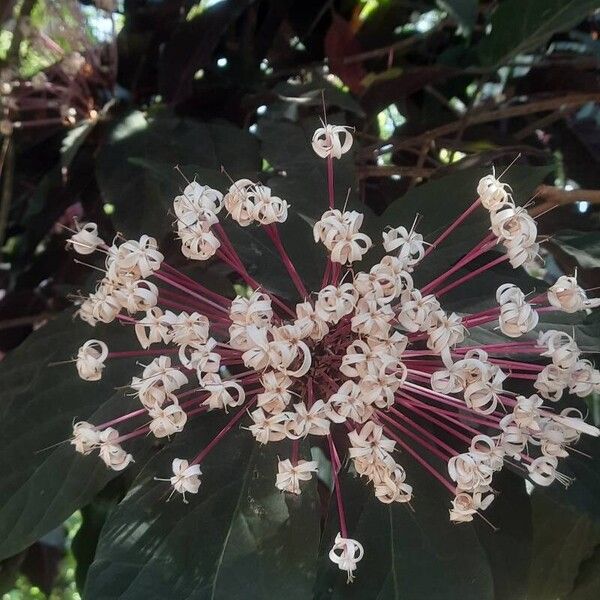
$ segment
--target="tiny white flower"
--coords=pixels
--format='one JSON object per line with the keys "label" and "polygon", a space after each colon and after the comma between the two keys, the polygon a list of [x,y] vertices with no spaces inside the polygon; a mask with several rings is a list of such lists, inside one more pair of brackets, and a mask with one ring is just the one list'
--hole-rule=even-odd
{"label": "tiny white flower", "polygon": [[80,377],[87,381],[96,381],[101,379],[103,370],[105,366],[104,363],[108,355],[108,347],[103,341],[92,339],[86,342],[79,348],[76,361],[77,370]]}
{"label": "tiny white flower", "polygon": [[73,436],[70,443],[75,446],[75,450],[80,453],[86,455],[90,454],[95,448],[99,446],[100,440],[100,431],[93,425],[85,421],[81,421],[73,424]]}
{"label": "tiny white flower", "polygon": [[107,466],[116,471],[120,471],[124,469],[133,461],[133,457],[122,448],[118,442],[119,434],[116,429],[109,427],[100,433],[99,438],[99,452],[100,458],[104,461]]}
{"label": "tiny white flower", "polygon": [[584,290],[578,285],[575,277],[569,277],[564,275],[559,277],[555,284],[549,288],[547,294],[548,300],[552,306],[567,313],[571,313],[600,306],[600,298],[588,299]]}
{"label": "tiny white flower", "polygon": [[500,286],[497,291],[496,296],[498,302],[501,308],[499,323],[502,333],[512,338],[521,336],[535,328],[539,319],[538,313],[526,301],[523,292],[513,284],[508,283]]}
{"label": "tiny white flower", "polygon": [[353,582],[354,577],[354,572],[357,567],[357,563],[364,557],[364,551],[363,547],[358,541],[347,538],[343,538],[339,532],[335,537],[335,542],[329,553],[329,557],[332,562],[338,565],[339,569],[347,572],[347,583]]}
{"label": "tiny white flower", "polygon": [[480,180],[477,187],[477,192],[483,206],[490,211],[495,211],[504,206],[508,205],[512,205],[512,198],[506,189],[510,189],[508,185],[502,183],[492,175],[487,175]]}
{"label": "tiny white flower", "polygon": [[82,255],[86,255],[91,254],[96,251],[98,247],[104,245],[104,241],[98,235],[98,226],[94,223],[89,222],[80,226],[78,224],[78,231],[70,237],[67,244],[70,244],[75,252]]}
{"label": "tiny white flower", "polygon": [[197,494],[201,484],[200,475],[202,474],[200,465],[196,464],[190,465],[187,460],[175,458],[172,463],[173,476],[170,478],[170,482],[173,487],[174,491],[182,494],[184,503],[187,503],[185,493],[193,494]]}
{"label": "tiny white flower", "polygon": [[299,460],[296,465],[292,465],[291,460],[287,459],[282,461],[278,461],[278,472],[276,478],[276,487],[282,491],[297,494],[301,494],[300,481],[309,481],[312,477],[312,473],[317,471],[317,461],[311,461]]}
{"label": "tiny white flower", "polygon": [[313,149],[318,156],[322,158],[332,157],[339,159],[344,154],[350,150],[353,140],[349,126],[324,125],[326,126],[319,128],[313,133],[312,144]]}

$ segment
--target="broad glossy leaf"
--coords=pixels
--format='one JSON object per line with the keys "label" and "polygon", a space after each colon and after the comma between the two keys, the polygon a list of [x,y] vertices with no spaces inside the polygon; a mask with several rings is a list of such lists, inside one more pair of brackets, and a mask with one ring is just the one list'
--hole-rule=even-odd
{"label": "broad glossy leaf", "polygon": [[566,231],[562,231],[552,237],[552,244],[556,245],[581,269],[600,269],[600,234],[594,231],[590,232]]}
{"label": "broad glossy leaf", "polygon": [[487,66],[498,66],[507,62],[519,54],[525,53],[546,43],[554,33],[567,30],[582,21],[590,11],[599,6],[598,0],[504,0],[493,13],[491,21],[491,32],[484,37],[477,48],[481,62]]}
{"label": "broad glossy leaf", "polygon": [[475,519],[475,528],[478,538],[488,557],[493,579],[495,600],[520,600],[526,596],[532,551],[533,530],[530,498],[526,491],[525,478],[505,468],[494,475],[493,488],[499,492],[492,504],[485,512],[485,517],[492,525],[485,522],[481,519]]}
{"label": "broad glossy leaf", "polygon": [[589,572],[583,577],[586,571],[586,563],[590,560],[597,565],[597,560],[594,556],[600,546],[600,523],[591,519],[587,515],[567,509],[546,496],[535,492],[532,498],[534,537],[532,560],[527,597],[533,600],[545,600],[549,598],[569,598],[573,600],[591,600],[596,597],[599,588],[598,572]]}
{"label": "broad glossy leaf", "polygon": [[95,497],[91,503],[81,508],[81,524],[71,543],[71,550],[76,561],[75,578],[78,591],[82,592],[84,588],[88,571],[94,559],[100,534],[108,515],[125,493],[127,481],[122,478],[114,479]]}
{"label": "broad glossy leaf", "polygon": [[66,441],[70,437],[73,420],[82,419],[100,423],[125,412],[135,401],[114,390],[115,386],[127,384],[131,377],[133,361],[124,359],[107,364],[103,379],[98,382],[84,382],[78,376],[73,363],[49,367],[49,363],[72,359],[85,339],[92,337],[103,339],[114,349],[125,349],[132,346],[132,332],[127,328],[111,327],[110,334],[105,326],[94,329],[78,320],[73,322],[71,313],[65,313],[28,337],[24,343],[6,357],[0,365],[0,376],[3,386],[2,402],[0,406],[0,464],[3,475],[0,481],[0,557],[10,556],[26,547],[48,531],[59,525],[79,507],[88,503],[99,490],[115,475],[95,456],[80,456]]}
{"label": "broad glossy leaf", "polygon": [[202,483],[199,494],[188,497],[189,503],[184,505],[179,494],[167,503],[170,490],[168,483],[154,481],[153,476],[168,477],[173,457],[187,456],[206,445],[224,423],[223,415],[206,415],[191,423],[169,448],[158,454],[144,469],[126,497],[108,519],[102,534],[97,555],[89,573],[85,597],[91,600],[160,599],[179,600],[243,598],[247,599],[284,598],[304,600],[312,586],[318,545],[319,523],[314,482],[308,484],[299,498],[287,498],[274,487],[278,449],[271,446],[259,447],[247,431],[236,431],[228,435],[204,461]]}

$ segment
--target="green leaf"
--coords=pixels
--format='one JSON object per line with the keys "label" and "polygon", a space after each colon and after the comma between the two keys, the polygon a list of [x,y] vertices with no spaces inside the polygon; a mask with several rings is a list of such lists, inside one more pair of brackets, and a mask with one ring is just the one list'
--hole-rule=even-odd
{"label": "green leaf", "polygon": [[179,600],[244,598],[248,599],[284,598],[303,600],[308,597],[313,583],[319,535],[319,522],[314,481],[307,484],[299,498],[288,498],[274,487],[278,450],[271,444],[260,448],[246,430],[230,433],[204,461],[202,483],[199,494],[188,498],[190,504],[184,504],[179,495],[166,503],[170,490],[167,483],[153,481],[153,476],[168,477],[173,457],[184,455],[203,447],[222,426],[223,415],[207,415],[190,424],[168,449],[156,455],[143,471],[126,497],[111,515],[102,533],[97,555],[89,573],[85,597],[89,600],[162,599]]}
{"label": "green leaf", "polygon": [[535,600],[545,600],[549,598],[568,598],[572,600],[591,600],[598,597],[597,592],[600,588],[598,574],[585,569],[587,560],[598,561],[597,551],[600,546],[600,522],[592,520],[586,515],[565,509],[563,505],[556,503],[545,495],[533,493],[532,502],[534,530],[534,541],[527,599]]}
{"label": "green leaf", "polygon": [[478,0],[436,0],[436,2],[442,9],[447,11],[457,22],[467,34],[470,34],[476,22],[478,13]]}
{"label": "green leaf", "polygon": [[533,529],[530,498],[526,491],[525,478],[505,468],[494,475],[493,487],[498,493],[492,504],[485,512],[485,518],[497,528],[495,530],[481,519],[475,519],[475,528],[478,538],[488,557],[493,579],[495,600],[520,600],[527,597],[527,589],[532,550]]}
{"label": "green leaf", "polygon": [[178,165],[193,165],[200,171],[199,178],[205,181],[207,176],[225,183],[226,179],[220,172],[222,166],[236,179],[239,173],[255,172],[259,170],[258,141],[248,132],[224,123],[204,123],[191,119],[183,119],[161,114],[155,117],[146,117],[140,112],[135,111],[126,115],[115,123],[107,141],[100,150],[97,162],[96,173],[103,199],[115,206],[113,218],[117,226],[127,235],[138,235],[143,232],[159,238],[171,234],[173,218],[170,214],[173,198],[185,184],[185,180],[173,169]]}
{"label": "green leaf", "polygon": [[94,559],[101,530],[110,512],[117,504],[124,494],[123,479],[119,478],[112,481],[96,496],[92,502],[81,509],[82,522],[71,544],[71,549],[76,562],[75,579],[78,591],[82,592],[85,586],[88,571]]}
{"label": "green leaf", "polygon": [[[331,503],[331,509],[321,548],[322,559],[315,589],[315,600],[335,599],[346,600],[370,598],[381,600],[395,599],[410,600],[446,600],[450,598],[460,598],[464,600],[491,600],[493,596],[493,582],[486,554],[479,542],[472,524],[453,525],[447,520],[451,496],[439,483],[405,453],[396,458],[406,468],[407,480],[413,487],[414,499],[411,503],[413,510],[406,505],[386,505],[375,499],[371,483],[350,474],[341,474],[341,488],[346,509],[349,536],[364,545],[365,555],[358,565],[355,581],[349,586],[346,582],[346,574],[338,569],[327,556],[339,527],[335,499]],[[435,465],[440,471],[446,467],[440,463]]]}
{"label": "green leaf", "polygon": [[590,232],[562,231],[552,236],[551,243],[557,246],[574,261],[577,266],[582,269],[600,269],[600,234],[594,231]]}
{"label": "green leaf", "polygon": [[93,336],[106,340],[111,349],[123,349],[131,345],[133,332],[128,328],[98,326],[93,332],[89,326],[78,320],[73,322],[71,314],[65,313],[34,333],[0,363],[0,378],[3,384],[3,401],[0,407],[0,465],[3,475],[0,481],[0,557],[12,556],[61,523],[81,506],[87,504],[94,496],[116,473],[107,469],[97,456],[84,456],[77,454],[67,441],[71,435],[73,419],[88,419],[98,423],[125,412],[128,406],[136,404],[132,398],[123,398],[121,393],[115,393],[113,388],[130,380],[133,361],[122,358],[107,365],[103,379],[97,382],[84,382],[78,376],[73,363],[49,367],[50,363],[67,360],[73,357],[85,339]]}
{"label": "green leaf", "polygon": [[600,6],[599,0],[506,0],[499,4],[491,19],[491,32],[485,36],[476,48],[481,62],[485,66],[499,66],[508,62],[518,55],[535,49],[546,43],[556,32],[565,31],[582,21],[591,10]]}

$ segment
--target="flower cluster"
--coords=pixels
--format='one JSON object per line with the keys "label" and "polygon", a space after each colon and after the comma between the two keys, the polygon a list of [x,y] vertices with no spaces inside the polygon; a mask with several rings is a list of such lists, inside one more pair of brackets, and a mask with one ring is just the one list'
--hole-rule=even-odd
{"label": "flower cluster", "polygon": [[[537,254],[535,223],[524,209],[516,207],[505,186],[491,175],[480,180],[477,199],[466,216],[482,205],[490,212],[492,232],[446,272],[418,290],[412,272],[465,218],[464,214],[429,245],[415,230],[399,226],[383,231],[382,242],[386,255],[364,272],[347,268],[363,258],[374,242],[362,232],[363,214],[334,208],[333,161],[351,148],[352,138],[347,128],[326,126],[314,133],[313,148],[328,163],[329,207],[313,227],[314,238],[329,254],[320,289],[310,294],[285,249],[276,224],[286,221],[289,206],[266,186],[244,179],[234,182],[225,194],[192,181],[172,203],[183,255],[194,260],[221,259],[246,285],[249,293],[230,299],[210,290],[167,263],[151,236],[105,244],[91,222],[76,230],[68,243],[77,254],[104,254],[104,278],[79,307],[79,316],[89,324],[116,321],[134,328],[141,350],[114,350],[95,338],[82,345],[75,360],[80,377],[91,382],[100,379],[113,359],[147,357],[141,373],[129,382],[142,408],[102,424],[75,423],[72,442],[78,452],[89,454],[96,449],[110,468],[122,470],[132,459],[121,444],[149,433],[161,439],[181,432],[191,418],[209,411],[234,412],[223,429],[194,458],[174,458],[168,483],[185,498],[200,491],[201,465],[218,444],[246,416],[249,430],[258,443],[288,443],[291,456],[279,460],[273,484],[284,493],[299,494],[318,468],[318,462],[300,457],[300,440],[313,436],[314,443],[326,447],[331,461],[340,528],[329,557],[351,580],[364,552],[362,545],[349,537],[339,474],[346,454],[352,470],[372,483],[375,497],[383,503],[410,503],[413,491],[401,457],[410,456],[450,492],[450,521],[465,522],[484,511],[494,499],[493,475],[508,464],[544,487],[555,481],[570,483],[557,465],[581,434],[600,434],[574,407],[552,412],[542,402],[558,400],[565,389],[581,397],[600,389],[600,373],[585,359],[572,336],[554,329],[514,342],[537,328],[540,312],[587,310],[595,306],[572,277],[562,277],[546,293],[527,300],[524,292],[509,282],[498,288],[494,307],[466,316],[443,310],[442,295],[506,259],[516,267],[533,260]],[[295,306],[265,289],[249,274],[219,221],[222,211],[243,227],[256,226],[266,231],[301,299]],[[471,328],[496,322],[508,340],[494,344],[468,344]],[[454,281],[447,282],[461,268],[490,251],[501,241],[507,252]],[[531,382],[537,393],[516,397],[505,385],[511,380]],[[151,420],[121,435],[113,426],[137,420]],[[501,358],[509,354],[530,355],[527,361]]]}

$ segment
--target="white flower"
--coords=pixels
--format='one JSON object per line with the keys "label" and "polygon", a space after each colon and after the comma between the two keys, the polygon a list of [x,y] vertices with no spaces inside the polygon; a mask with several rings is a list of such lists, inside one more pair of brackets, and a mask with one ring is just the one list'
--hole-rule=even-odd
{"label": "white flower", "polygon": [[489,486],[492,480],[493,470],[490,466],[479,460],[478,456],[473,455],[469,452],[451,457],[448,462],[448,470],[450,477],[457,485],[457,489],[461,491],[474,492],[482,487]]}
{"label": "white flower", "polygon": [[315,313],[318,318],[329,323],[336,324],[343,317],[351,313],[355,308],[358,298],[358,293],[352,283],[346,283],[339,286],[329,285],[319,291],[317,300],[315,304]]}
{"label": "white flower", "polygon": [[563,275],[557,280],[555,284],[548,289],[547,297],[551,305],[558,309],[568,313],[573,313],[582,310],[593,308],[600,306],[600,298],[592,299],[588,299],[584,290],[578,285],[575,277],[570,277]]}
{"label": "white flower", "polygon": [[569,381],[569,370],[561,369],[553,364],[549,364],[538,374],[533,386],[540,394],[543,398],[554,401],[558,401],[561,397],[564,390],[568,385]]}
{"label": "white flower", "polygon": [[359,294],[364,298],[368,300],[374,300],[381,304],[388,304],[401,295],[405,291],[413,288],[413,281],[408,271],[398,268],[398,263],[396,263],[394,257],[386,256],[387,260],[383,260],[372,267],[369,274],[362,272],[358,273],[354,279],[354,285]]}
{"label": "white flower", "polygon": [[253,219],[264,225],[278,223],[282,223],[287,220],[288,210],[288,203],[277,196],[271,196],[271,188],[261,185],[256,185],[253,194],[254,210]]}
{"label": "white flower", "polygon": [[99,440],[100,451],[99,452],[100,458],[104,461],[107,466],[116,471],[120,471],[124,469],[133,461],[133,457],[122,448],[118,442],[119,434],[116,429],[109,427],[100,433]]}
{"label": "white flower", "polygon": [[90,222],[78,227],[78,231],[70,237],[67,243],[70,244],[75,252],[82,255],[86,255],[91,254],[97,250],[97,248],[104,245],[104,241],[98,235],[98,228],[96,224]]}
{"label": "white flower", "polygon": [[270,413],[274,414],[282,412],[289,403],[291,399],[291,394],[288,390],[292,383],[292,379],[283,373],[272,371],[268,371],[261,376],[260,381],[265,391],[257,395],[257,406]]}
{"label": "white flower", "polygon": [[131,314],[138,312],[147,311],[155,306],[158,301],[158,289],[156,285],[150,281],[127,278],[122,280],[119,286],[114,289],[113,296],[120,304],[124,308]]}
{"label": "white flower", "polygon": [[149,409],[148,413],[152,420],[149,427],[153,434],[158,438],[166,437],[182,431],[187,421],[187,415],[176,402],[164,408],[156,406]]}
{"label": "white flower", "polygon": [[147,349],[151,344],[161,342],[166,344],[170,342],[173,336],[170,328],[176,321],[176,315],[170,311],[163,312],[159,307],[153,307],[148,310],[144,318],[136,323],[134,327],[137,339],[143,349]]}
{"label": "white flower", "polygon": [[557,472],[558,460],[555,456],[542,456],[533,460],[527,467],[530,479],[540,486],[549,486],[555,479],[559,478],[559,473]]}
{"label": "white flower", "polygon": [[528,397],[522,396],[516,396],[517,403],[513,409],[513,421],[518,427],[531,430],[536,432],[540,431],[540,417],[541,415],[539,409],[543,404],[543,400],[536,393]]}
{"label": "white flower", "polygon": [[405,482],[406,475],[404,469],[397,464],[392,469],[383,464],[382,468],[373,470],[375,477],[371,478],[373,479],[375,495],[379,501],[388,504],[394,502],[407,503],[412,499],[412,487]]}
{"label": "white flower", "polygon": [[172,468],[174,475],[170,478],[170,482],[174,490],[182,494],[184,502],[187,504],[186,493],[197,494],[201,483],[200,479],[201,471],[200,465],[196,464],[189,465],[187,460],[175,458],[172,463]]}
{"label": "white flower", "polygon": [[537,235],[537,227],[534,219],[529,215],[525,209],[518,207],[506,206],[491,214],[491,225],[492,231],[497,238],[508,246],[517,245],[527,247],[535,243]]}
{"label": "white flower", "polygon": [[88,381],[96,381],[101,379],[104,363],[108,355],[108,348],[106,344],[99,340],[91,339],[86,342],[79,348],[76,363],[78,373],[81,378]]}
{"label": "white flower", "polygon": [[244,228],[253,222],[256,209],[254,202],[253,192],[255,185],[250,179],[240,179],[232,184],[224,198],[224,204],[226,209],[234,220]]}
{"label": "white flower", "polygon": [[369,250],[372,245],[372,241],[366,234],[360,233],[348,234],[346,238],[339,241],[334,244],[331,250],[331,261],[343,265],[362,260],[365,253]]}
{"label": "white flower", "polygon": [[268,345],[269,366],[291,377],[296,378],[301,377],[307,373],[311,366],[312,360],[312,355],[310,350],[306,344],[302,341],[298,341],[275,340]]}
{"label": "white flower", "polygon": [[383,428],[372,421],[367,421],[360,430],[352,430],[348,435],[351,445],[349,449],[349,456],[352,458],[366,459],[372,462],[384,459],[389,459],[389,454],[395,449],[395,441],[389,439],[383,435]]}
{"label": "white flower", "polygon": [[492,175],[487,175],[480,180],[477,187],[477,192],[483,206],[490,211],[494,211],[506,205],[512,205],[512,200],[510,194],[505,190],[510,189],[508,185],[502,183]]}
{"label": "white flower", "polygon": [[454,312],[448,315],[442,310],[436,310],[431,314],[427,331],[428,334],[427,347],[435,352],[444,356],[449,356],[450,349],[458,343],[463,342],[465,335],[465,328],[462,324],[462,318]]}
{"label": "white flower", "polygon": [[376,338],[385,339],[388,337],[391,326],[391,322],[395,316],[394,312],[388,304],[381,306],[374,300],[368,300],[361,298],[357,304],[355,314],[351,320],[351,328],[355,333]]}
{"label": "white flower", "polygon": [[148,409],[157,406],[162,406],[168,395],[188,383],[187,377],[178,369],[171,366],[171,359],[167,356],[160,356],[155,359],[148,365],[144,369],[141,378],[135,377],[132,380],[131,386],[138,394],[141,401]]}
{"label": "white flower", "polygon": [[209,335],[209,322],[207,317],[197,312],[188,313],[184,311],[175,316],[174,320],[171,316],[169,322],[172,333],[172,342],[179,346],[192,345],[203,343],[207,343]]}
{"label": "white flower", "polygon": [[204,222],[198,222],[179,230],[178,236],[182,243],[181,251],[183,255],[191,260],[205,261],[214,256],[221,245],[219,240]]}
{"label": "white flower", "polygon": [[527,245],[517,242],[513,243],[504,242],[505,247],[510,263],[513,268],[517,268],[524,265],[525,267],[533,265],[539,256],[539,243],[534,243]]}
{"label": "white flower", "polygon": [[472,437],[470,448],[470,453],[475,459],[488,465],[495,471],[499,471],[503,467],[505,451],[497,442],[498,440],[482,434]]}
{"label": "white flower", "polygon": [[106,265],[108,271],[112,271],[120,275],[133,275],[142,279],[146,278],[156,271],[160,269],[164,256],[159,252],[156,240],[150,236],[142,235],[139,241],[133,240],[127,240],[118,247],[112,246],[108,255]]}
{"label": "white flower", "polygon": [[307,337],[315,341],[321,341],[329,332],[329,328],[326,321],[318,316],[316,309],[310,302],[304,302],[296,305],[296,312],[297,318],[294,322],[294,325],[300,328],[303,332],[303,337]]}
{"label": "white flower", "polygon": [[364,423],[372,416],[373,408],[366,405],[362,397],[362,390],[360,386],[351,380],[347,380],[338,388],[337,392],[330,397],[326,407],[327,414],[330,420],[336,423],[341,423],[349,419],[360,423]]}
{"label": "white flower", "polygon": [[480,510],[484,510],[490,505],[494,498],[493,493],[483,498],[482,493],[478,492],[471,494],[464,492],[457,494],[452,503],[452,507],[450,510],[450,521],[455,522],[469,522],[473,520],[473,515]]}
{"label": "white flower", "polygon": [[178,219],[178,227],[192,225],[198,221],[203,221],[211,215],[215,215],[219,213],[222,207],[224,194],[207,186],[203,186],[194,181],[184,187],[183,194],[176,197],[173,202],[174,211]]}
{"label": "white flower", "polygon": [[244,298],[238,295],[232,302],[230,308],[229,315],[233,323],[244,326],[251,325],[261,328],[270,325],[273,316],[273,312],[270,299],[267,295],[260,292],[253,292],[249,298]]}
{"label": "white flower", "polygon": [[399,324],[408,332],[426,331],[430,327],[432,320],[432,316],[436,311],[440,309],[440,305],[436,298],[431,294],[423,296],[419,289],[411,289],[402,294],[401,301],[401,309],[397,316]]}
{"label": "white flower", "polygon": [[555,330],[549,330],[539,334],[537,345],[548,348],[546,351],[541,353],[541,356],[550,356],[554,365],[560,369],[570,369],[578,360],[581,352],[572,337],[568,334],[564,332]]}
{"label": "white flower", "polygon": [[500,422],[500,427],[502,428],[503,432],[500,437],[500,446],[508,456],[516,460],[521,460],[521,453],[524,449],[529,439],[529,435],[520,428],[512,423],[513,418],[512,413],[504,417]]}
{"label": "white flower", "polygon": [[[223,409],[226,413],[228,407],[234,407],[242,405],[245,399],[245,391],[239,384],[234,381],[222,381],[220,376],[214,372],[203,377],[202,382],[203,389],[209,393],[209,397],[202,403],[209,407],[209,410],[218,409]],[[234,390],[235,396],[228,390]]]}
{"label": "white flower", "polygon": [[538,313],[525,301],[525,297],[523,293],[519,288],[512,284],[507,283],[500,286],[497,291],[496,297],[501,309],[499,320],[500,328],[502,333],[510,337],[519,337],[535,328],[539,319]]}
{"label": "white flower", "polygon": [[[464,389],[464,397],[466,405],[474,410],[483,414],[491,414],[496,408],[499,397],[503,390],[502,385],[507,376],[496,366],[486,363],[476,376],[476,379],[471,379]],[[476,371],[471,371],[470,376],[473,377]]]}
{"label": "white flower", "polygon": [[101,288],[94,293],[89,295],[88,299],[80,309],[80,316],[85,316],[92,325],[99,321],[105,323],[109,323],[113,321],[119,313],[122,307],[120,302],[117,297]]}
{"label": "white flower", "polygon": [[70,443],[75,446],[75,450],[81,454],[88,455],[100,444],[100,431],[93,425],[85,421],[81,421],[73,424],[73,437]]}
{"label": "white flower", "polygon": [[347,538],[343,538],[339,532],[336,536],[334,545],[329,553],[329,557],[332,562],[338,565],[339,569],[347,572],[347,581],[352,582],[354,578],[354,572],[357,567],[357,563],[364,557],[364,551],[363,547],[358,541]]}
{"label": "white flower", "polygon": [[281,413],[274,415],[267,415],[262,408],[257,408],[249,414],[253,422],[249,429],[252,434],[259,443],[264,444],[275,441],[279,441],[285,438],[287,434],[286,427],[290,417],[288,413]]}
{"label": "white flower", "polygon": [[206,343],[196,342],[180,346],[178,354],[179,359],[183,366],[189,369],[195,369],[200,383],[202,383],[204,375],[210,373],[218,373],[220,367],[221,355],[214,351],[217,343],[213,338],[209,338]]}
{"label": "white flower", "polygon": [[404,265],[410,270],[425,256],[425,249],[422,235],[417,233],[412,230],[408,231],[405,227],[399,226],[382,233],[383,239],[383,245],[386,252],[391,253],[398,249],[397,256]]}
{"label": "white flower", "polygon": [[312,144],[313,149],[318,156],[322,158],[332,157],[339,159],[344,154],[350,150],[353,142],[352,136],[347,126],[326,125],[323,127],[319,128],[313,133]]}
{"label": "white flower", "polygon": [[294,404],[294,413],[291,413],[291,417],[288,423],[287,436],[293,439],[295,439],[309,435],[325,435],[329,434],[331,422],[327,417],[325,410],[325,403],[321,400],[317,400],[308,409],[304,402]]}
{"label": "white flower", "polygon": [[360,260],[372,245],[371,239],[366,235],[359,232],[364,216],[356,211],[350,211],[342,213],[336,209],[328,209],[322,216],[320,220],[315,223],[313,230],[315,242],[321,241],[331,253],[331,260],[336,263],[347,264]]}
{"label": "white flower", "polygon": [[382,366],[376,374],[369,374],[362,378],[359,385],[361,389],[362,398],[366,404],[370,404],[383,409],[388,409],[393,405],[395,400],[394,395],[397,390],[406,380],[407,372],[405,365],[399,363],[395,368],[393,373],[386,373],[386,366]]}
{"label": "white flower", "polygon": [[569,371],[569,375],[568,384],[570,393],[575,394],[580,397],[585,397],[600,389],[600,371],[594,368],[593,364],[588,360],[584,359],[580,359],[573,365]]}
{"label": "white flower", "polygon": [[287,459],[282,461],[278,461],[278,473],[276,477],[276,487],[282,491],[297,494],[301,494],[300,482],[310,480],[313,472],[317,472],[317,461],[311,461],[299,460],[296,465],[292,465],[291,460]]}

